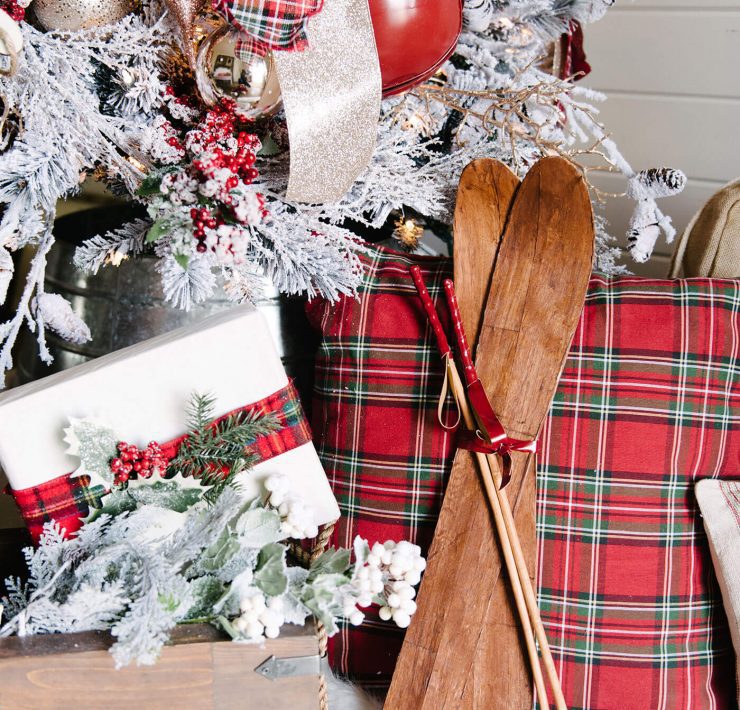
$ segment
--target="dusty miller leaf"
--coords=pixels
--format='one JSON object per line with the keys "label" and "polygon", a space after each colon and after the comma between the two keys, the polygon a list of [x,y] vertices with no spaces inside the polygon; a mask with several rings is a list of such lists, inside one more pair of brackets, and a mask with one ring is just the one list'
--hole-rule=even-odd
{"label": "dusty miller leaf", "polygon": [[236,524],[236,531],[239,536],[239,541],[242,546],[259,549],[270,543],[277,542],[282,538],[280,517],[277,511],[260,508],[256,508],[247,511],[241,515]]}
{"label": "dusty miller leaf", "polygon": [[332,548],[323,553],[311,566],[309,577],[313,579],[322,574],[344,574],[348,569],[350,565],[350,550],[346,549],[336,549]]}
{"label": "dusty miller leaf", "polygon": [[198,563],[199,568],[211,572],[217,572],[240,550],[239,540],[231,528],[228,525],[223,531],[215,543],[205,550],[202,553]]}
{"label": "dusty miller leaf", "polygon": [[284,545],[272,543],[264,546],[260,552],[256,569],[254,573],[254,582],[257,587],[268,596],[280,596],[285,592],[288,586],[287,567],[285,557],[287,549]]}

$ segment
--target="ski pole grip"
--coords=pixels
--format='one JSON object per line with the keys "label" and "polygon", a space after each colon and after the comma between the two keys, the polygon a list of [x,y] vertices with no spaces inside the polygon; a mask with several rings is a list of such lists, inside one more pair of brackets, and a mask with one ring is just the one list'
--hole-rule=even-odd
{"label": "ski pole grip", "polygon": [[446,279],[443,284],[445,291],[447,302],[456,336],[459,356],[463,366],[464,376],[467,384],[470,384],[478,379],[473,362],[465,332],[453,282],[451,279]]}
{"label": "ski pole grip", "polygon": [[449,355],[451,350],[431,297],[424,283],[419,266],[415,265],[408,268],[420,298],[429,322],[436,339],[439,350],[443,357]]}

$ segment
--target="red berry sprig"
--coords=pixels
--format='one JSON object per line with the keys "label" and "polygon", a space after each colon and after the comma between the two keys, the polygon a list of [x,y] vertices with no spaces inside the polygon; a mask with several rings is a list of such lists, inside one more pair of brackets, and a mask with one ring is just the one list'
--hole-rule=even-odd
{"label": "red berry sprig", "polygon": [[157,472],[161,477],[165,474],[169,461],[164,455],[159,444],[155,442],[150,442],[145,449],[141,450],[136,446],[125,442],[119,442],[118,447],[119,455],[111,460],[110,467],[114,475],[114,484],[118,486],[125,486],[129,480],[139,477],[147,479]]}
{"label": "red berry sprig", "polygon": [[20,22],[24,20],[25,16],[26,8],[21,6],[17,0],[0,0],[0,9],[10,16],[15,22]]}

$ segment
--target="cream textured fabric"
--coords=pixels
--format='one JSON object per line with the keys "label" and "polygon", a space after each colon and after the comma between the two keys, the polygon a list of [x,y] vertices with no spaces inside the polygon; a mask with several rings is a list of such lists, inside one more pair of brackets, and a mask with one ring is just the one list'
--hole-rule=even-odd
{"label": "cream textured fabric", "polygon": [[695,485],[695,493],[703,518],[711,553],[723,600],[736,654],[736,680],[738,687],[738,698],[740,706],[740,480],[727,480],[705,479]]}
{"label": "cream textured fabric", "polygon": [[701,277],[734,278],[740,277],[740,180],[736,180],[725,186],[714,195],[693,218],[680,239],[675,251],[671,267],[670,276],[676,278],[682,274],[686,277]]}

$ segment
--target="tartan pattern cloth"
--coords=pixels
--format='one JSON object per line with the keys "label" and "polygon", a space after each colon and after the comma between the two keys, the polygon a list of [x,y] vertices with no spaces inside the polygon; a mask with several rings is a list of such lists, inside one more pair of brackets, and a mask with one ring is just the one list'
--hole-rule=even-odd
{"label": "tartan pattern cloth", "polygon": [[541,439],[538,473],[538,591],[543,620],[570,708],[734,708],[734,666],[727,624],[693,490],[697,478],[740,478],[740,282],[712,280],[651,281],[633,278],[592,279],[585,306]]}
{"label": "tartan pattern cloth", "polygon": [[[11,491],[34,541],[38,542],[45,523],[54,519],[65,531],[68,537],[81,529],[81,519],[88,515],[90,507],[100,507],[100,497],[108,492],[101,486],[88,488],[91,479],[87,476],[72,477],[67,474],[30,488]],[[310,442],[312,437],[310,428],[304,414],[294,382],[290,381],[288,385],[258,402],[230,412],[215,420],[214,425],[232,415],[242,413],[271,413],[276,415],[280,429],[258,437],[247,445],[257,458],[257,463],[264,462]],[[160,445],[164,458],[173,458],[186,435]]]}
{"label": "tartan pattern cloth", "polygon": [[[442,483],[449,471],[454,450],[454,433],[444,430],[437,421],[437,407],[444,380],[443,364],[408,269],[418,263],[431,298],[444,300],[442,281],[453,276],[451,260],[401,255],[381,249],[371,249],[368,255],[360,255],[365,268],[357,299],[345,297],[333,305],[317,299],[308,305],[308,316],[324,335],[317,356],[312,425],[317,449],[342,514],[330,544],[350,547],[356,534],[372,541],[409,540],[427,550],[432,540],[442,499]],[[370,685],[387,686],[403,641],[403,631],[378,619],[376,609],[369,608],[362,628],[345,626],[330,641],[329,653],[332,666]],[[447,421],[454,422],[456,415],[448,402]]]}
{"label": "tartan pattern cloth", "polygon": [[308,41],[305,30],[307,20],[321,11],[323,7],[323,0],[217,0],[216,7],[224,11],[228,19],[242,31],[243,35],[238,44],[237,51],[240,57],[248,58],[251,53],[263,55],[272,50],[301,51],[307,47]]}
{"label": "tartan pattern cloth", "polygon": [[38,543],[45,523],[54,519],[68,536],[78,531],[82,524],[81,519],[88,515],[90,507],[100,507],[100,500],[107,492],[103,486],[89,487],[90,477],[85,475],[73,478],[65,475],[31,488],[11,491],[14,498],[34,542]]}
{"label": "tartan pattern cloth", "polygon": [[[693,492],[694,481],[701,477],[740,477],[740,389],[738,382],[740,287],[736,281],[702,280],[654,281],[632,278],[608,279],[594,277],[555,399],[541,436],[537,495],[538,591],[542,614],[569,707],[595,709],[734,707],[734,668],[727,626]],[[449,260],[409,257],[374,248],[364,257],[366,272],[357,300],[310,304],[309,315],[324,333],[317,364],[313,423],[317,447],[343,514],[333,543],[348,544],[356,533],[373,540],[408,539],[428,548],[453,453],[451,437],[437,424],[436,405],[444,372],[406,269],[418,262],[434,300],[451,268]],[[370,686],[387,686],[400,645],[401,632],[390,630],[371,615],[366,627],[343,628],[330,644],[331,665]]]}

